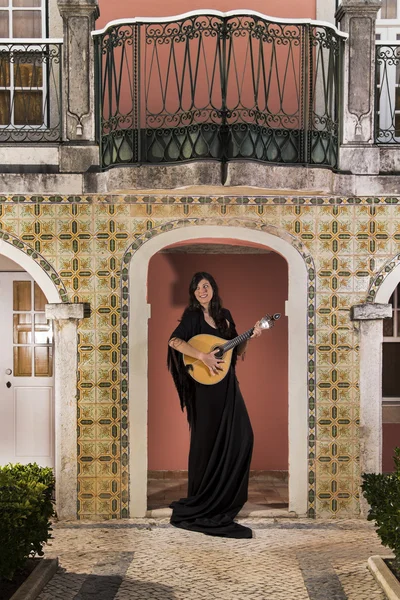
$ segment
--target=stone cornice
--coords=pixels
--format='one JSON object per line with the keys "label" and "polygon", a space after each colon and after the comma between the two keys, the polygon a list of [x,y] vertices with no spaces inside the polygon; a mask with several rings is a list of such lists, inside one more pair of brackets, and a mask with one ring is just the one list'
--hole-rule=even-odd
{"label": "stone cornice", "polygon": [[346,14],[351,14],[353,16],[361,17],[366,16],[375,16],[382,6],[382,2],[379,0],[342,0],[342,2],[335,14],[335,18],[340,22]]}
{"label": "stone cornice", "polygon": [[98,4],[98,0],[57,0],[57,2],[60,14],[64,17],[79,15],[91,15],[93,12],[95,20],[99,17],[100,13]]}

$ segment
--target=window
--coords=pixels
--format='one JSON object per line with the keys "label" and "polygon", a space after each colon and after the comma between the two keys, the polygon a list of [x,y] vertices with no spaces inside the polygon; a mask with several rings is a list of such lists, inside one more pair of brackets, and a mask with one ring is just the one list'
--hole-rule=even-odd
{"label": "window", "polygon": [[380,19],[397,19],[397,0],[382,0],[382,7],[380,13]]}
{"label": "window", "polygon": [[44,0],[0,0],[0,38],[40,38],[45,37],[44,33],[44,8],[43,4]]}
{"label": "window", "polygon": [[[46,59],[42,49],[38,46],[24,44],[10,43],[2,45],[0,39],[0,127],[15,126],[13,127],[42,126],[45,120],[43,101],[45,95],[43,69]],[[20,39],[39,40],[45,37],[45,0],[0,0],[0,38],[8,38],[16,41]]]}
{"label": "window", "polygon": [[53,370],[53,354],[52,331],[51,323],[45,318],[45,306],[47,299],[37,284],[30,281],[14,281],[13,286],[13,332],[14,376],[27,377],[51,377]]}
{"label": "window", "polygon": [[400,401],[400,379],[399,375],[400,371],[400,284],[394,292],[389,302],[393,306],[392,318],[383,320],[383,361],[382,384],[382,396],[385,401]]}
{"label": "window", "polygon": [[[400,27],[393,27],[376,34],[376,39],[378,43],[384,39],[384,44],[378,46],[378,52],[382,46],[384,58],[388,52],[389,58],[378,59],[376,71],[376,85],[377,101],[378,129],[384,133],[390,133],[394,141],[400,141],[400,37],[400,33],[396,33]],[[391,139],[386,138],[385,142],[390,143]],[[389,37],[388,41],[385,40]]]}

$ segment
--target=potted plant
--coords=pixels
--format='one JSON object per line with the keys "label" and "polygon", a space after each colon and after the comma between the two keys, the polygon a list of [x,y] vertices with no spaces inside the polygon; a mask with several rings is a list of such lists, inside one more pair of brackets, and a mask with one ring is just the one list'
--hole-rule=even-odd
{"label": "potted plant", "polygon": [[375,577],[382,586],[387,596],[391,598],[400,598],[400,448],[396,448],[394,458],[395,469],[393,473],[375,474],[363,474],[361,490],[369,505],[368,520],[375,521],[377,533],[384,545],[392,550],[394,556],[388,557],[372,556],[368,562],[368,566]]}
{"label": "potted plant", "polygon": [[[38,561],[33,559],[34,556],[43,556],[43,546],[51,537],[51,518],[54,514],[53,500],[54,476],[51,468],[43,468],[35,464],[22,465],[16,464],[0,467],[0,588],[2,592],[2,598],[11,598],[13,593],[36,566]],[[54,573],[54,563],[52,569]]]}

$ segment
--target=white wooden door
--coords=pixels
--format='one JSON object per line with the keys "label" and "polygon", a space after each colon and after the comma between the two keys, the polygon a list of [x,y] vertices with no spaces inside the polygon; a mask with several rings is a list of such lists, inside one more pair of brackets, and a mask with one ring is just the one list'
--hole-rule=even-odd
{"label": "white wooden door", "polygon": [[0,464],[37,462],[40,466],[54,467],[54,420],[53,397],[53,348],[51,323],[45,319],[45,306],[47,300],[40,288],[26,272],[20,273],[0,273]]}

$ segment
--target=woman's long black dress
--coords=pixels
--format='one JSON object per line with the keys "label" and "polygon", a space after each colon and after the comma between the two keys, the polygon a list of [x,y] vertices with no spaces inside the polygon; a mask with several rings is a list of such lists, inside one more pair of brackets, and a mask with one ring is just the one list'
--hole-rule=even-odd
{"label": "woman's long black dress", "polygon": [[[248,483],[253,444],[253,432],[244,401],[236,378],[233,360],[228,373],[222,381],[213,385],[204,385],[196,382],[188,376],[183,365],[182,354],[170,348],[169,357],[169,366],[175,381],[182,404],[187,410],[191,433],[188,472],[188,497],[172,503],[173,514],[170,521],[174,526],[210,535],[235,538],[252,538],[252,530],[233,521],[247,500]],[[225,310],[225,314],[230,324],[229,332],[224,335],[206,322],[202,311],[185,311],[180,323],[171,336],[188,341],[195,335],[203,333],[231,339],[237,336],[235,326],[229,311]]]}

